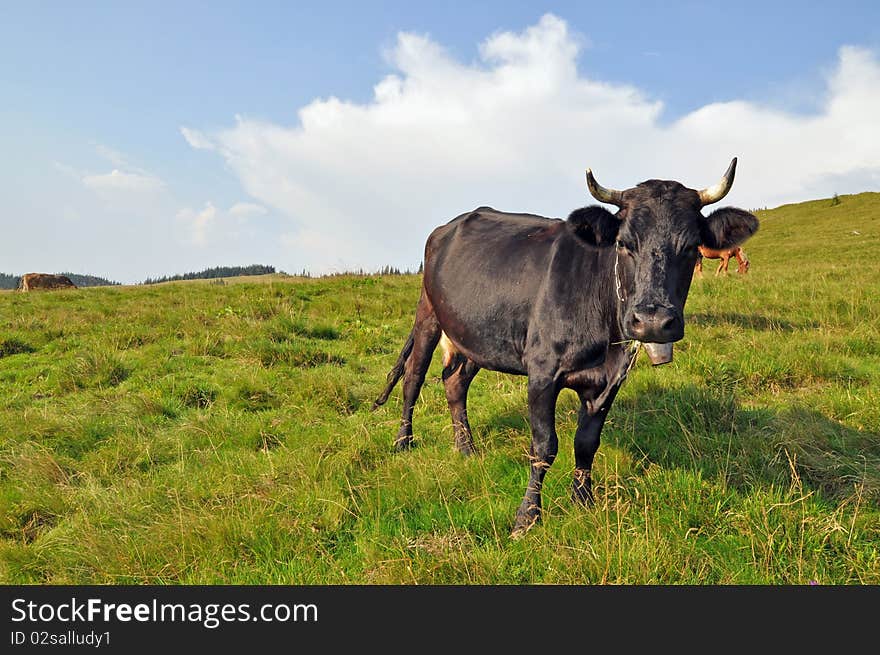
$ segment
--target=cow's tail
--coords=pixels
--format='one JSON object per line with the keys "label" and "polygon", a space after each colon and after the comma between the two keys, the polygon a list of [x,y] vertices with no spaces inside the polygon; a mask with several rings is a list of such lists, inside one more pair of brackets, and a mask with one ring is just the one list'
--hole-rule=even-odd
{"label": "cow's tail", "polygon": [[412,352],[414,341],[414,335],[415,329],[413,329],[409,335],[405,344],[394,366],[389,372],[386,379],[386,386],[382,393],[374,402],[372,408],[374,410],[385,403],[396,384],[403,375],[406,362]]}

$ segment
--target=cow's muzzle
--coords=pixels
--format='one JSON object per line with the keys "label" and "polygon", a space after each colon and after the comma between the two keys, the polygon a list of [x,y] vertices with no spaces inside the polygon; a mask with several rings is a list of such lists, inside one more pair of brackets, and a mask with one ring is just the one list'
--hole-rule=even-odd
{"label": "cow's muzzle", "polygon": [[684,337],[684,323],[682,314],[673,307],[660,306],[648,304],[634,307],[626,316],[623,327],[627,337],[642,342],[662,344],[677,341]]}

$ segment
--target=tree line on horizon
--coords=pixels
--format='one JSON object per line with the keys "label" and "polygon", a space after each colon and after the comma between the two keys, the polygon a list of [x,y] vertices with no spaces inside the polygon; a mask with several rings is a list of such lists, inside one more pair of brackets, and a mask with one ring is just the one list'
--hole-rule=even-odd
{"label": "tree line on horizon", "polygon": [[276,273],[275,266],[253,264],[245,267],[239,266],[221,266],[205,269],[201,271],[154,278],[147,278],[142,284],[146,285],[174,281],[221,278],[230,277],[272,274]]}

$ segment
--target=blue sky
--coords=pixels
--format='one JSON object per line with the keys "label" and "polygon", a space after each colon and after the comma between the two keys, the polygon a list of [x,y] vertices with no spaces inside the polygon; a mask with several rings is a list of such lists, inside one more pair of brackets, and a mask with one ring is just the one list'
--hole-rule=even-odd
{"label": "blue sky", "polygon": [[[71,270],[106,275],[125,282],[216,265],[266,263],[288,270],[332,271],[354,266],[417,265],[430,228],[479,203],[558,216],[588,200],[583,196],[582,169],[590,165],[613,186],[630,186],[647,177],[674,177],[694,187],[713,183],[733,155],[741,156],[741,174],[731,199],[751,207],[859,190],[876,190],[880,162],[859,145],[876,137],[869,116],[879,114],[874,76],[880,43],[880,3],[580,2],[509,2],[249,3],[4,3],[0,14],[0,170],[5,206],[0,212],[0,272]],[[760,186],[759,163],[774,171],[788,162],[774,155],[793,144],[832,160],[818,181],[802,169],[774,189]],[[375,88],[390,75],[399,82],[390,99],[377,99]],[[727,136],[703,139],[705,116],[711,116]],[[312,122],[304,128],[300,111],[310,106]],[[497,165],[488,152],[507,152]],[[793,170],[806,158],[792,153]],[[602,128],[591,117],[608,115]]]}

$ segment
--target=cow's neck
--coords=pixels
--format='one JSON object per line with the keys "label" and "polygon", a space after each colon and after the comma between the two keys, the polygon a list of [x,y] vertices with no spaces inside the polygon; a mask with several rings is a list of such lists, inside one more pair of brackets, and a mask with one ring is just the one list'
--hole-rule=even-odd
{"label": "cow's neck", "polygon": [[609,318],[607,323],[609,332],[608,352],[605,364],[606,388],[591,402],[596,408],[601,407],[625,380],[635,361],[639,345],[624,336],[622,325],[627,299],[627,290],[621,275],[619,254],[617,248],[610,248],[604,253],[611,279],[610,290],[602,295]]}
{"label": "cow's neck", "polygon": [[596,285],[593,291],[599,297],[604,316],[603,326],[607,331],[608,346],[621,345],[629,340],[624,337],[623,328],[623,318],[628,294],[621,275],[619,256],[616,248],[605,248],[600,251],[600,262],[599,271],[596,275]]}

